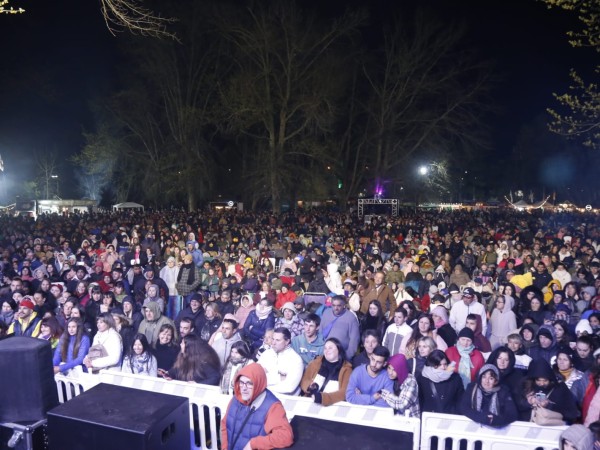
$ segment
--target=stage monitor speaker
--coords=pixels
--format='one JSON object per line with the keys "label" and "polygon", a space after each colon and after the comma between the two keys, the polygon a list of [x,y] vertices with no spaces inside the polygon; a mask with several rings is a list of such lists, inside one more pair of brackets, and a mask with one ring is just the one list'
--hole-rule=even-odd
{"label": "stage monitor speaker", "polygon": [[59,404],[57,387],[55,382],[52,363],[53,353],[50,343],[44,340],[27,337],[11,337],[0,341],[0,386],[2,386],[2,398],[0,408],[0,422],[34,422],[45,419],[48,411]]}
{"label": "stage monitor speaker", "polygon": [[112,385],[102,383],[48,412],[48,434],[49,450],[181,450],[190,450],[190,419],[189,402],[187,398]]}
{"label": "stage monitor speaker", "polygon": [[295,441],[291,449],[298,450],[313,450],[317,448],[369,450],[413,450],[413,435],[410,433],[386,429],[370,427],[341,422],[296,416],[291,421]]}

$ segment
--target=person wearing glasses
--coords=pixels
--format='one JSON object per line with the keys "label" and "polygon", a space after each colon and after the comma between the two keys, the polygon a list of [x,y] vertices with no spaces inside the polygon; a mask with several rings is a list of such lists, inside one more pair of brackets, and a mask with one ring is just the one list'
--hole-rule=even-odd
{"label": "person wearing glasses", "polygon": [[221,422],[221,437],[223,450],[273,449],[290,447],[294,442],[293,430],[286,416],[285,410],[282,404],[272,392],[267,389],[267,378],[263,367],[255,362],[241,369],[237,375],[234,384],[234,395],[229,404],[226,413]]}

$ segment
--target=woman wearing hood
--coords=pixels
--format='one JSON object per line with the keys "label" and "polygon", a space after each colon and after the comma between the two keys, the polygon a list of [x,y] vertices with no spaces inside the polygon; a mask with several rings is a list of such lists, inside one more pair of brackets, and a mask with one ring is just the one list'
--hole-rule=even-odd
{"label": "woman wearing hood", "polygon": [[443,339],[446,343],[448,347],[455,345],[457,340],[457,333],[448,322],[449,322],[449,318],[448,311],[442,304],[439,304],[431,310],[431,315],[434,322],[434,325],[437,331],[437,335]]}
{"label": "woman wearing hood", "polygon": [[239,324],[239,329],[243,329],[245,322],[249,315],[255,308],[253,301],[251,296],[245,293],[241,298],[239,307],[237,309],[234,315],[236,320]]}
{"label": "woman wearing hood", "polygon": [[499,384],[506,386],[510,391],[520,415],[521,413],[520,409],[521,407],[530,413],[530,409],[528,405],[523,405],[519,400],[522,395],[522,390],[523,372],[515,368],[516,362],[516,358],[514,352],[506,346],[501,346],[494,350],[489,356],[486,363],[497,366],[500,378]]}
{"label": "woman wearing hood", "polygon": [[543,407],[562,414],[562,420],[568,423],[572,423],[576,421],[580,414],[574,398],[566,384],[558,382],[556,377],[549,363],[543,359],[533,359],[529,366],[522,396],[517,402],[523,402],[523,396],[525,401],[524,405],[529,405],[529,411],[526,406],[519,408],[520,412],[520,420],[529,421],[531,417],[531,411],[538,407]]}
{"label": "woman wearing hood", "polygon": [[153,301],[148,303],[148,305],[144,307],[144,311],[145,319],[139,324],[138,332],[146,335],[145,336],[150,344],[153,348],[158,340],[161,326],[166,323],[174,326],[173,321],[166,316],[162,315],[159,304]]}
{"label": "woman wearing hood", "polygon": [[517,326],[516,321],[516,317],[513,311],[514,304],[514,300],[512,297],[503,295],[498,295],[495,301],[495,305],[490,320],[490,326],[491,330],[490,343],[493,350],[507,343],[507,337]]}
{"label": "woman wearing hood", "polygon": [[517,409],[508,387],[500,383],[500,374],[498,369],[495,365],[487,364],[479,369],[477,381],[469,384],[466,389],[459,406],[459,413],[468,417],[472,420],[481,424],[499,428],[510,424],[518,419]]}
{"label": "woman wearing hood", "polygon": [[594,435],[590,430],[583,425],[579,424],[571,426],[562,432],[559,441],[559,450],[591,450],[596,448],[594,445]]}
{"label": "woman wearing hood", "polygon": [[267,384],[266,374],[259,364],[253,363],[241,369],[236,378],[234,385],[234,395],[221,422],[221,441],[223,450],[241,450],[249,448],[272,449],[290,447],[293,443],[293,431],[281,402],[266,388]]}
{"label": "woman wearing hood", "polygon": [[388,376],[394,382],[393,387],[393,392],[383,389],[381,392],[381,396],[386,403],[394,409],[394,414],[404,415],[408,411],[410,417],[420,418],[419,393],[417,379],[408,371],[407,362],[405,356],[401,354],[397,354],[388,359],[387,372]]}

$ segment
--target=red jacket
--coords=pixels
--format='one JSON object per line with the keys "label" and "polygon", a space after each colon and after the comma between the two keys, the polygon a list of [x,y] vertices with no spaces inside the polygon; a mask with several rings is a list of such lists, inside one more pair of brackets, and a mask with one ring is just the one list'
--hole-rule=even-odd
{"label": "red jacket", "polygon": [[[470,358],[473,366],[471,369],[471,381],[477,380],[477,376],[479,371],[485,363],[482,353],[479,350],[475,349],[470,353]],[[449,358],[450,362],[455,362],[455,368],[454,370],[457,374],[458,372],[460,361],[460,355],[458,350],[455,345],[446,350],[446,356]]]}

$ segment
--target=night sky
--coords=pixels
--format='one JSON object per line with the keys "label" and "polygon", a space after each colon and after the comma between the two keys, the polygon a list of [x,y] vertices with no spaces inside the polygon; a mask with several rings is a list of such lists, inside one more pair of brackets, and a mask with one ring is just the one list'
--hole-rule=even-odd
{"label": "night sky", "polygon": [[[66,159],[80,150],[84,142],[82,131],[93,131],[94,121],[88,103],[95,98],[110,94],[117,84],[117,74],[120,58],[118,45],[123,36],[111,36],[100,13],[98,0],[60,0],[55,2],[35,0],[11,0],[11,6],[25,8],[27,12],[21,15],[0,15],[0,39],[3,48],[0,66],[0,151],[5,167],[5,192],[19,180],[31,178],[34,151],[55,151]],[[571,49],[565,36],[566,31],[573,29],[578,23],[564,11],[547,9],[544,3],[531,0],[472,1],[448,0],[417,1],[418,7],[427,7],[446,20],[464,20],[469,32],[464,45],[476,49],[482,58],[494,61],[499,80],[493,94],[497,114],[485,118],[491,132],[491,153],[499,156],[511,151],[522,127],[542,115],[547,107],[554,105],[551,92],[563,92],[569,84],[568,71],[573,66],[589,72],[597,56],[590,51]],[[407,3],[400,1],[331,1],[315,2],[315,7],[326,8],[319,13],[330,14],[332,9],[349,5],[369,5],[373,18],[388,15],[392,4]],[[69,171],[73,168],[65,161],[60,170],[61,192],[70,193]]]}

